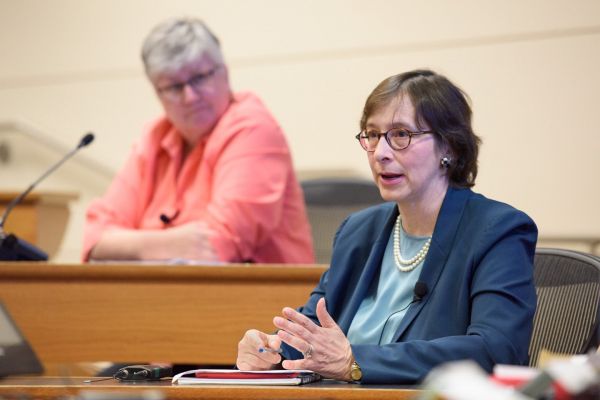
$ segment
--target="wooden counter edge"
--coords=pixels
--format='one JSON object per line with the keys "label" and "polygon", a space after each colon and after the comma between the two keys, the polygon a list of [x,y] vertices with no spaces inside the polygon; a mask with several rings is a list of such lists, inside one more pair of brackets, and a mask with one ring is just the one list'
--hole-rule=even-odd
{"label": "wooden counter edge", "polygon": [[299,282],[316,282],[327,268],[325,264],[244,264],[198,265],[138,264],[129,263],[117,264],[60,264],[25,262],[0,262],[0,280],[53,280],[58,281],[67,279],[71,280],[84,279],[112,280],[116,279],[141,281],[158,279],[168,281],[209,280],[271,281],[292,280]]}

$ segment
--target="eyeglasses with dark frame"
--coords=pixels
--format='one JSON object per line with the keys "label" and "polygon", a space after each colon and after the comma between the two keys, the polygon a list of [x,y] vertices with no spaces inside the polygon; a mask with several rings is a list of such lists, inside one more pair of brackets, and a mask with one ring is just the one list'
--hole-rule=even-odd
{"label": "eyeglasses with dark frame", "polygon": [[361,131],[355,137],[359,142],[363,149],[369,152],[375,151],[381,137],[384,136],[389,146],[394,150],[401,150],[406,148],[410,145],[412,137],[425,134],[433,134],[433,131],[412,131],[402,128],[394,128],[382,133],[377,132]]}
{"label": "eyeglasses with dark frame", "polygon": [[183,98],[185,86],[189,86],[196,93],[198,93],[205,88],[210,79],[212,78],[221,66],[222,65],[217,65],[206,72],[196,74],[189,78],[188,80],[162,87],[157,87],[157,91],[167,100],[173,102],[180,102]]}

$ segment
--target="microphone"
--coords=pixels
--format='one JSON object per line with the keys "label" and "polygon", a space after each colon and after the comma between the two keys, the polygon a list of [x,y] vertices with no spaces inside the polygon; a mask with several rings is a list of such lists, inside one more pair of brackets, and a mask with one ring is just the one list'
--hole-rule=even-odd
{"label": "microphone", "polygon": [[44,179],[53,172],[76,153],[80,149],[90,144],[94,139],[93,133],[86,133],[82,138],[76,147],[64,156],[56,163],[52,166],[26,189],[8,204],[0,220],[0,260],[5,261],[44,261],[48,259],[48,255],[40,249],[22,239],[17,238],[14,234],[6,234],[4,230],[4,225],[13,208],[17,205]]}
{"label": "microphone", "polygon": [[422,301],[425,296],[427,295],[428,291],[428,287],[426,283],[421,281],[417,281],[413,289],[413,299],[405,306],[389,315],[385,321],[377,344],[381,344],[381,340],[387,324],[391,317],[401,312],[406,310],[409,306],[415,303]]}
{"label": "microphone", "polygon": [[414,294],[412,303],[421,301],[428,293],[428,287],[426,283],[421,281],[417,281],[413,290]]}
{"label": "microphone", "polygon": [[173,221],[176,219],[179,214],[179,210],[176,210],[176,211],[173,216],[170,217],[163,213],[159,215],[160,220],[162,221],[164,225],[168,225]]}

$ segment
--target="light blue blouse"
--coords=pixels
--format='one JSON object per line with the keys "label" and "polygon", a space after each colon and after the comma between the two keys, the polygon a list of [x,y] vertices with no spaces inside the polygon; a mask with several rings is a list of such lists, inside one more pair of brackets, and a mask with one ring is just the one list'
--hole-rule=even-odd
{"label": "light blue blouse", "polygon": [[[374,279],[354,318],[348,331],[347,336],[351,344],[387,344],[393,341],[394,335],[414,296],[414,287],[419,277],[423,262],[410,272],[403,272],[398,269],[394,261],[393,246],[393,231],[392,231],[383,257],[379,279]],[[429,237],[412,236],[406,233],[402,227],[400,231],[400,246],[402,258],[406,260],[414,257],[423,246]]]}

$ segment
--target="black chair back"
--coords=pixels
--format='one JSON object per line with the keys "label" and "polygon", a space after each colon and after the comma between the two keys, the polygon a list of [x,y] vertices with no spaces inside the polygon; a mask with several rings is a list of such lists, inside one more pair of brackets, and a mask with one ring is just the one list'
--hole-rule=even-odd
{"label": "black chair back", "polygon": [[301,182],[307,207],[307,211],[312,230],[316,261],[323,264],[329,264],[331,257],[333,239],[338,227],[349,214],[379,203],[383,202],[377,187],[371,180],[355,178],[321,178],[317,179],[307,180]]}
{"label": "black chair back", "polygon": [[571,250],[560,249],[538,248],[535,253],[534,266],[534,277],[538,300],[529,352],[531,366],[538,366],[539,354],[542,349],[557,353],[568,354],[579,354],[584,353],[598,345],[599,338],[600,268],[600,259],[592,255]]}

